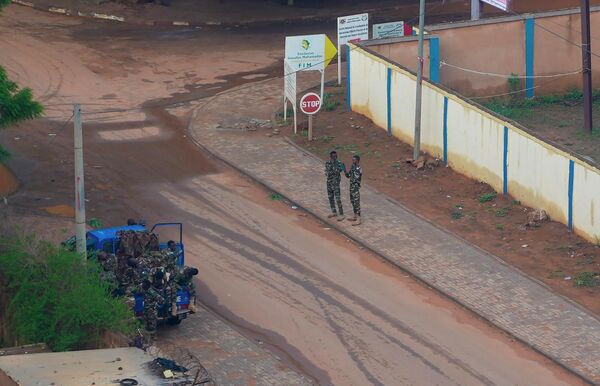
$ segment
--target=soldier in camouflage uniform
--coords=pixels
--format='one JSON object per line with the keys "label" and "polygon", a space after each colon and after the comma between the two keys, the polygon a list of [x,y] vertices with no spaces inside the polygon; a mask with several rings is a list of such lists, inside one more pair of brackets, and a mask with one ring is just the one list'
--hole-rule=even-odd
{"label": "soldier in camouflage uniform", "polygon": [[144,319],[146,326],[146,330],[153,333],[156,329],[158,322],[158,307],[165,301],[163,296],[154,288],[149,280],[144,280],[141,287],[141,292],[144,297]]}
{"label": "soldier in camouflage uniform", "polygon": [[113,289],[118,288],[118,280],[116,274],[118,265],[116,256],[110,255],[103,251],[98,251],[96,258],[102,269],[100,276],[104,281],[108,282]]}
{"label": "soldier in camouflage uniform", "polygon": [[191,312],[196,312],[195,301],[195,287],[193,283],[193,276],[198,275],[198,269],[190,267],[186,267],[178,269],[174,272],[174,276],[172,284],[170,285],[172,297],[174,297],[176,303],[177,291],[182,290],[187,290],[189,294],[190,298],[189,303],[189,308]]}
{"label": "soldier in camouflage uniform", "polygon": [[[327,161],[325,165],[325,171],[328,197],[332,213],[328,217],[330,218],[338,216],[338,221],[342,221],[344,218],[343,210],[340,193],[340,189],[341,173],[346,171],[345,165],[337,159],[337,151],[330,151],[330,160]],[[339,210],[340,211],[336,212],[336,203]]]}
{"label": "soldier in camouflage uniform", "polygon": [[360,225],[361,223],[360,193],[361,182],[362,178],[362,169],[360,166],[360,155],[353,155],[353,162],[349,172],[345,173],[346,177],[350,179],[350,197],[351,203],[353,207],[354,216],[347,220],[355,222],[351,225]]}

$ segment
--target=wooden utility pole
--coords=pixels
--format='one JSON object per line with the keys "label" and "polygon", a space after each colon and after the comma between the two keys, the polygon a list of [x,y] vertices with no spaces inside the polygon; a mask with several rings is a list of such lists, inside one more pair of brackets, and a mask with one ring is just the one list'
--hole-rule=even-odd
{"label": "wooden utility pole", "polygon": [[581,14],[582,36],[582,60],[583,82],[584,112],[584,130],[591,134],[593,125],[592,118],[592,80],[591,59],[590,24],[590,11],[589,0],[581,0]]}
{"label": "wooden utility pole", "polygon": [[74,154],[75,176],[75,189],[76,231],[76,251],[83,259],[87,260],[86,249],[86,226],[85,203],[84,176],[83,153],[82,123],[81,118],[81,109],[79,104],[74,104]]}
{"label": "wooden utility pole", "polygon": [[424,62],[423,53],[424,27],[425,0],[420,0],[419,21],[418,57],[417,69],[416,100],[414,138],[414,146],[413,159],[417,160],[420,154],[421,126],[421,116],[422,94],[422,82],[423,60]]}

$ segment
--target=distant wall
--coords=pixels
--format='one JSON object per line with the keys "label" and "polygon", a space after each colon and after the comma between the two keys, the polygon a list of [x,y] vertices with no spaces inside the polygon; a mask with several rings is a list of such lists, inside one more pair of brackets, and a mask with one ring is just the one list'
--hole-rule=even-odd
{"label": "distant wall", "polygon": [[[456,66],[488,73],[508,75],[513,73],[524,76],[548,76],[578,71],[582,68],[581,43],[581,25],[579,8],[559,11],[531,14],[524,16],[513,16],[427,26],[430,38],[437,37],[439,41],[439,55],[440,61]],[[439,83],[469,97],[478,97],[505,93],[509,91],[507,79],[498,77],[467,72],[441,64],[439,71]],[[364,44],[370,49],[411,70],[416,71],[416,44],[414,36],[404,38],[373,40]],[[521,82],[521,88],[529,88],[529,96],[567,91],[574,88],[581,88],[581,73],[557,78],[546,78],[530,79],[530,84],[526,84],[525,78]],[[600,7],[592,7],[591,18],[592,52],[600,52]],[[594,87],[600,88],[600,58],[592,55],[593,81]],[[426,44],[426,53],[430,52]]]}
{"label": "distant wall", "polygon": [[[561,222],[589,240],[595,241],[600,231],[600,168],[536,137],[525,129],[492,113],[446,89],[426,80],[423,84],[422,104],[421,145],[424,150],[442,159],[455,170],[474,179],[488,183],[499,193],[509,194],[516,199],[531,207],[546,210],[554,221]],[[391,135],[411,144],[413,140],[416,82],[416,75],[405,68],[382,57],[368,47],[361,45],[350,45],[347,76],[347,96],[349,108],[368,117]]]}

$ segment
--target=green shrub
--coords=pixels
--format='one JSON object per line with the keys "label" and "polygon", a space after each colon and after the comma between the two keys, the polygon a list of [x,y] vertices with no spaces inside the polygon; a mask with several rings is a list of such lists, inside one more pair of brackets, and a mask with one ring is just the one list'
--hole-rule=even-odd
{"label": "green shrub", "polygon": [[6,285],[10,301],[7,312],[9,328],[20,344],[44,342],[55,351],[69,350],[97,344],[102,333],[108,330],[128,334],[135,330],[136,323],[131,310],[121,298],[112,298],[108,284],[99,277],[100,267],[93,261],[85,262],[76,254],[48,243],[37,241],[30,237],[7,240],[2,240],[0,246],[0,271]]}
{"label": "green shrub", "polygon": [[323,98],[323,106],[326,111],[332,111],[336,109],[339,104],[334,98],[333,94],[329,93],[326,93]]}
{"label": "green shrub", "polygon": [[10,4],[11,0],[0,0],[0,12],[2,8],[9,4]]}
{"label": "green shrub", "polygon": [[479,196],[479,202],[483,203],[485,202],[492,201],[496,198],[497,194],[496,192],[488,192],[490,193],[486,193]]}

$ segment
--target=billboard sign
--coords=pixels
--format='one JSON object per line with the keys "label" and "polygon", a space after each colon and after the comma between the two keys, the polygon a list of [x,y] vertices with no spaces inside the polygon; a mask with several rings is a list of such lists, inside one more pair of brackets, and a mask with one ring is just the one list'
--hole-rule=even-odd
{"label": "billboard sign", "polygon": [[354,15],[341,17],[337,17],[338,49],[341,45],[351,42],[365,40],[369,40],[369,20],[368,13]]}
{"label": "billboard sign", "polygon": [[324,34],[319,34],[315,35],[287,36],[285,43],[285,60],[289,62],[295,70],[323,70],[335,56],[337,52],[335,47],[328,37]]}
{"label": "billboard sign", "polygon": [[391,38],[396,37],[400,37],[405,36],[404,25],[404,21],[400,21],[396,22],[391,22],[379,24],[373,24],[373,39]]}

